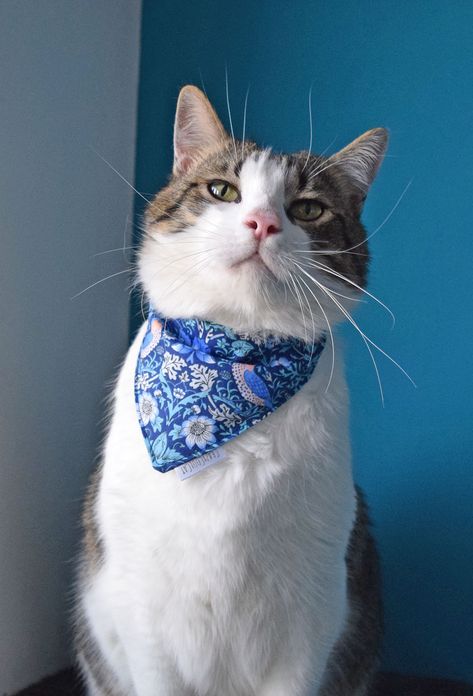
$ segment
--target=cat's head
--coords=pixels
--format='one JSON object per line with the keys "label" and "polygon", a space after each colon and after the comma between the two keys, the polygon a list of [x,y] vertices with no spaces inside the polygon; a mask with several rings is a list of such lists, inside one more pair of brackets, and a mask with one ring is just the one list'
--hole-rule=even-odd
{"label": "cat's head", "polygon": [[163,315],[175,317],[197,317],[229,325],[239,331],[269,331],[312,338],[343,317],[343,311],[350,311],[366,280],[368,261],[366,235],[360,216],[364,200],[384,155],[388,134],[381,128],[367,132],[335,155],[324,157],[305,151],[289,154],[276,154],[251,142],[234,140],[226,132],[207,98],[196,87],[186,86],[180,93],[175,120],[173,173],[167,186],[156,195],[145,213],[145,232],[139,258],[139,276],[148,298]]}

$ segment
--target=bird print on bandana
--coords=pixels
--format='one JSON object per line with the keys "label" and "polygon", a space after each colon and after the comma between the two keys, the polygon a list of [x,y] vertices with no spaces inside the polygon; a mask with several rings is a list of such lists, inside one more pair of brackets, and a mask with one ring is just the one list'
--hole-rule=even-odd
{"label": "bird print on bandana", "polygon": [[246,400],[255,405],[260,406],[264,406],[273,411],[273,406],[268,388],[264,381],[255,372],[255,365],[239,363],[232,364],[232,372],[236,383],[240,393]]}

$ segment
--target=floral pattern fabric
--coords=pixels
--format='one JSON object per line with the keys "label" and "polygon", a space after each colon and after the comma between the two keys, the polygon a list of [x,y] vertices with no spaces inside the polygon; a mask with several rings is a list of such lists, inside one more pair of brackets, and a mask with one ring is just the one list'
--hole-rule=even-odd
{"label": "floral pattern fabric", "polygon": [[213,450],[239,435],[269,415],[288,400],[308,381],[316,366],[325,343],[325,338],[311,345],[297,338],[281,338],[238,335],[228,327],[197,319],[165,319],[150,308],[146,332],[141,345],[135,373],[135,396],[138,418],[153,467],[159,471],[166,472]]}

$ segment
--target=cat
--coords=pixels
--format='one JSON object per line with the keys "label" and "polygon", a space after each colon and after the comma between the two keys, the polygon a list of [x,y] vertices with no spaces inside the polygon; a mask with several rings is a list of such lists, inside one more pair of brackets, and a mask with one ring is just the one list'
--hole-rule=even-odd
{"label": "cat", "polygon": [[348,427],[348,398],[340,349],[333,339],[333,326],[349,316],[365,287],[368,267],[366,232],[360,220],[364,199],[382,161],[387,144],[386,129],[370,130],[330,158],[306,151],[279,155],[250,141],[236,141],[225,130],[209,100],[198,88],[188,85],[180,91],[175,118],[173,171],[168,183],[149,204],[144,217],[144,232],[138,259],[139,280],[149,304],[167,319],[190,318],[216,323],[256,341],[268,336],[291,337],[310,344],[327,340],[317,366],[305,385],[269,416],[218,449],[226,458],[184,481],[172,471],[162,474],[153,469],[136,414],[134,388],[135,370],[146,328],[145,322],[129,350],[116,382],[109,430],[99,470],[94,474],[85,504],[83,549],[77,581],[75,623],[77,657],[90,696],[366,696],[377,667],[382,625],[378,562],[363,496],[352,480]]}

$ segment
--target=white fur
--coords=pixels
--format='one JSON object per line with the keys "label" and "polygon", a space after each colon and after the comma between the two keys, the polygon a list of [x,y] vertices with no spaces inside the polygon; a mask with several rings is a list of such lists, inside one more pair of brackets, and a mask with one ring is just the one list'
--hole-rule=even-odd
{"label": "white fur", "polygon": [[[356,511],[348,442],[347,397],[340,354],[336,356],[334,376],[327,391],[332,364],[330,348],[325,350],[313,377],[297,395],[264,421],[223,447],[227,459],[183,482],[172,472],[163,475],[153,471],[136,417],[133,390],[135,364],[144,326],[128,353],[116,387],[114,413],[104,453],[104,466],[97,507],[98,524],[105,550],[105,563],[83,593],[83,606],[103,655],[127,696],[305,696],[317,694],[332,647],[343,630],[347,617],[345,554]],[[320,333],[326,320],[312,301],[313,322],[303,319],[297,298],[283,291],[281,254],[308,241],[304,232],[285,218],[283,172],[267,154],[258,161],[252,158],[242,168],[242,203],[210,205],[196,226],[180,235],[160,235],[146,243],[141,256],[141,279],[154,304],[167,315],[194,315],[225,322],[242,331],[269,330],[289,334]],[[263,207],[277,212],[285,222],[282,232],[267,238],[259,252],[267,267],[258,260],[238,263],[257,248],[251,232],[241,221],[251,210]],[[200,252],[206,261],[201,265],[185,255]]]}

